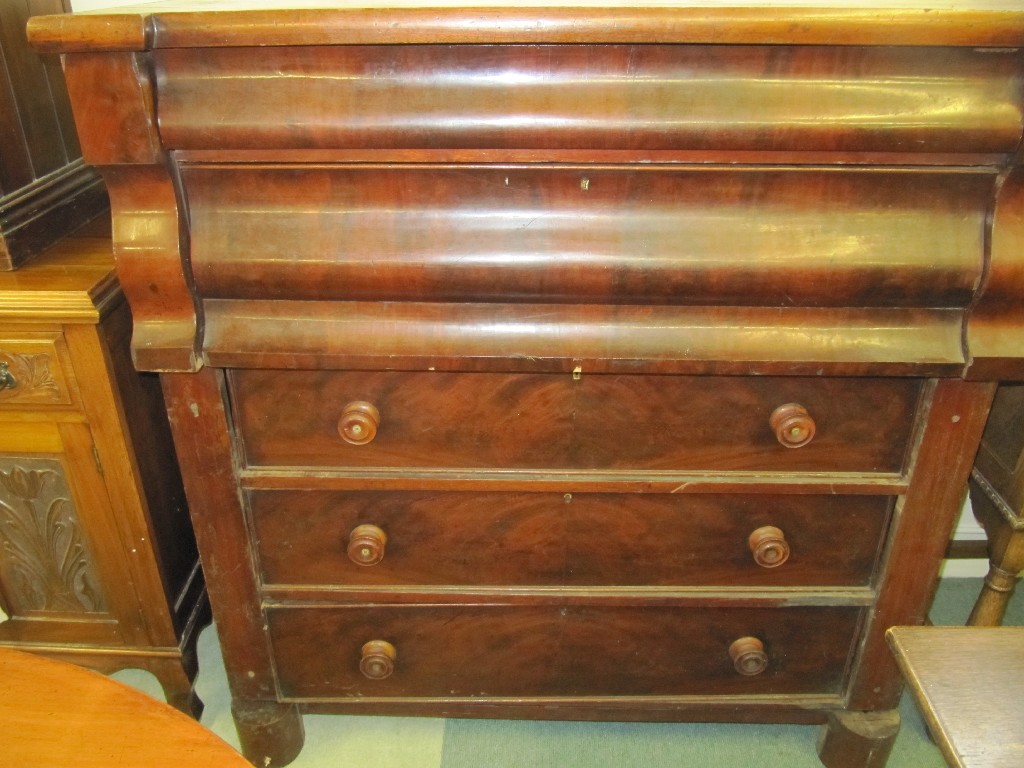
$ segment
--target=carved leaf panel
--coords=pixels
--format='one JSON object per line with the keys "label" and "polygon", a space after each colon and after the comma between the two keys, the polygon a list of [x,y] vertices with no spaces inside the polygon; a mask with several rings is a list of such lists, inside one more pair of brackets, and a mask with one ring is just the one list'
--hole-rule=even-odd
{"label": "carved leaf panel", "polygon": [[107,602],[99,586],[93,559],[87,549],[77,514],[60,461],[52,459],[0,457],[0,589],[7,603],[5,610],[13,616],[36,614],[98,613],[107,611]]}
{"label": "carved leaf panel", "polygon": [[68,395],[59,377],[59,364],[53,358],[53,347],[41,354],[17,353],[8,349],[0,349],[0,403],[11,401],[22,403],[51,404],[55,405],[68,403]]}

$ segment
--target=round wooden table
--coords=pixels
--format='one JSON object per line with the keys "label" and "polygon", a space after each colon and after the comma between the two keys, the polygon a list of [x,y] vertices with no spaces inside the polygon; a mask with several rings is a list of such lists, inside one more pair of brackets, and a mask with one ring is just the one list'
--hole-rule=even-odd
{"label": "round wooden table", "polygon": [[0,752],[3,764],[25,768],[156,768],[163,765],[179,765],[191,768],[253,768],[250,764],[224,741],[181,712],[149,696],[101,674],[63,662],[0,647]]}

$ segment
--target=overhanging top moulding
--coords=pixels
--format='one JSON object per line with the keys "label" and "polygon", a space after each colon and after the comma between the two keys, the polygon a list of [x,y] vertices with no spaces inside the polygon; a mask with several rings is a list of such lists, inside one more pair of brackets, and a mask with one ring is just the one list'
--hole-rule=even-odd
{"label": "overhanging top moulding", "polygon": [[877,2],[862,0],[836,8],[819,7],[790,0],[784,4],[752,3],[747,4],[563,1],[556,7],[548,7],[535,0],[514,3],[492,2],[463,3],[438,0],[333,3],[286,2],[286,16],[269,4],[226,0],[193,0],[189,2],[160,2],[132,7],[29,19],[28,34],[32,45],[41,52],[138,51],[161,48],[368,44],[491,43],[644,43],[846,45],[940,45],[1003,48],[1024,47],[1024,11],[1015,0],[975,0],[969,3]]}

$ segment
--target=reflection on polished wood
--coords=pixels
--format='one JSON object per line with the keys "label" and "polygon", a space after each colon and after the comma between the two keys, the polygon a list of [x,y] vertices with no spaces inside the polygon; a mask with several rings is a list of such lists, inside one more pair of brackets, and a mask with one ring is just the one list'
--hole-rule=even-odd
{"label": "reflection on polished wood", "polygon": [[250,765],[224,741],[181,712],[134,689],[95,672],[60,662],[0,647],[0,742],[5,764],[25,768],[148,768],[176,763],[194,768],[241,768]]}
{"label": "reflection on polished wood", "polygon": [[216,3],[203,12],[168,5],[31,22],[29,33],[40,50],[61,51],[86,154],[111,188],[119,276],[133,311],[135,365],[160,372],[217,618],[243,751],[255,763],[285,764],[301,749],[303,712],[632,720],[720,720],[823,724],[819,755],[828,768],[883,768],[897,732],[901,678],[883,637],[888,626],[922,622],[997,382],[1024,375],[1023,11],[692,6],[514,7],[505,4],[258,10]]}

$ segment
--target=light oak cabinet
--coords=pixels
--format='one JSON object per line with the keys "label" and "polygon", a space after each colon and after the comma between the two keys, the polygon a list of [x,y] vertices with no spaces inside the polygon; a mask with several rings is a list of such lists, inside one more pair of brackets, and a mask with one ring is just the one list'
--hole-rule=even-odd
{"label": "light oak cabinet", "polygon": [[159,679],[171,704],[198,716],[201,706],[192,689],[196,671],[195,644],[198,631],[209,619],[208,603],[157,377],[136,373],[129,357],[130,313],[114,274],[110,240],[102,223],[51,248],[18,271],[0,274],[0,606],[7,618],[0,623],[0,644],[53,656],[107,672],[126,667],[148,669]]}

